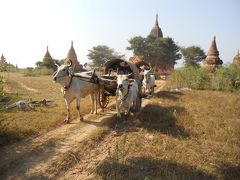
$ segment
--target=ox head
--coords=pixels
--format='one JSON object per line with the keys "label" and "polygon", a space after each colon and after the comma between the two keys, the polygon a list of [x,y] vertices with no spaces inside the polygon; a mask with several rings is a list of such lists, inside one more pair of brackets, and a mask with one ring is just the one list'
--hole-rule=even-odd
{"label": "ox head", "polygon": [[149,70],[145,69],[143,69],[143,73],[144,81],[147,82],[148,82],[150,77],[150,73],[152,69],[150,65],[150,69]]}
{"label": "ox head", "polygon": [[118,75],[117,78],[117,89],[118,89],[123,92],[124,91],[128,89],[129,83],[129,76],[130,78],[132,74],[128,74],[130,75]]}
{"label": "ox head", "polygon": [[69,79],[73,73],[74,71],[74,67],[72,67],[72,62],[69,58],[68,63],[66,66],[65,64],[61,65],[57,63],[54,64],[58,67],[58,68],[56,72],[53,75],[53,80],[54,82],[63,83]]}

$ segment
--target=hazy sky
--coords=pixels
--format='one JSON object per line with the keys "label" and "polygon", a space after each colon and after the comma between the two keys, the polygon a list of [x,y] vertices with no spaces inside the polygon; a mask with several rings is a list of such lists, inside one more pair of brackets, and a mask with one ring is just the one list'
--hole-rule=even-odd
{"label": "hazy sky", "polygon": [[87,62],[87,58],[88,50],[95,46],[102,44],[110,47],[123,54],[128,58],[133,54],[125,49],[129,45],[128,40],[135,35],[147,36],[154,24],[156,12],[158,13],[159,23],[165,37],[172,37],[180,46],[199,45],[207,52],[214,35],[217,37],[217,44],[220,55],[225,64],[230,63],[240,47],[240,0],[134,0],[0,0],[0,53],[3,53],[7,61],[22,67],[34,66],[35,62],[42,59],[46,51],[46,47],[48,44],[51,56],[56,59],[61,59],[66,57],[72,40],[80,63]]}

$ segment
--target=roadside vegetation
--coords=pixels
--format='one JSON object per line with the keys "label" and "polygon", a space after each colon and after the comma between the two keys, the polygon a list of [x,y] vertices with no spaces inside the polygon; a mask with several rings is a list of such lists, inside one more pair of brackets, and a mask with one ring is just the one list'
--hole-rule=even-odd
{"label": "roadside vegetation", "polygon": [[210,73],[209,73],[205,70],[204,69],[197,66],[191,66],[185,67],[175,70],[173,74],[170,76],[169,85],[170,88],[189,88],[199,90],[209,90],[230,91],[235,91],[240,89],[240,67],[232,65],[228,67],[219,67],[214,74]]}
{"label": "roadside vegetation", "polygon": [[51,69],[44,67],[38,68],[34,68],[28,67],[30,68],[21,69],[20,72],[21,73],[25,76],[38,76],[45,75],[49,75],[53,74],[54,70],[52,69]]}
{"label": "roadside vegetation", "polygon": [[4,84],[3,78],[4,77],[0,76],[0,101],[3,99],[4,95],[4,90],[3,92]]}

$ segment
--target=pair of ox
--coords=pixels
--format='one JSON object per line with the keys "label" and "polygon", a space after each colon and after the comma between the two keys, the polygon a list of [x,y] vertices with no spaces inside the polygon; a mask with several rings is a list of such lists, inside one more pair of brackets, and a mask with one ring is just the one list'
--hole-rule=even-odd
{"label": "pair of ox", "polygon": [[[91,100],[91,113],[97,114],[97,103],[98,99],[99,87],[98,83],[90,81],[88,77],[84,79],[84,75],[88,72],[80,73],[78,75],[74,74],[74,69],[72,66],[72,62],[73,61],[69,60],[70,64],[66,65],[62,65],[56,64],[58,67],[57,71],[53,74],[53,81],[62,85],[61,90],[64,96],[67,108],[67,116],[65,120],[68,123],[70,120],[70,103],[76,98],[76,105],[78,113],[78,116],[81,121],[83,120],[83,116],[80,112],[80,103],[81,99],[90,94]],[[132,107],[137,113],[140,109],[139,106],[138,87],[138,83],[133,79],[129,79],[129,75],[117,75],[116,105],[117,116],[121,118],[121,113],[128,114]],[[94,72],[93,75],[94,77]]]}

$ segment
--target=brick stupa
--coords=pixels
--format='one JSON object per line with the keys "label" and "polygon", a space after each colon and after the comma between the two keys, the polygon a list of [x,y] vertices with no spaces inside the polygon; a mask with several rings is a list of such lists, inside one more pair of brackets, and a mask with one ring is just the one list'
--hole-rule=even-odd
{"label": "brick stupa", "polygon": [[217,49],[216,41],[216,37],[214,36],[213,40],[207,54],[207,57],[203,60],[202,64],[203,68],[204,68],[210,72],[215,72],[216,68],[221,65],[223,64],[223,62],[219,57],[219,51]]}
{"label": "brick stupa", "polygon": [[71,43],[71,46],[67,55],[67,57],[64,62],[66,64],[68,63],[68,59],[71,59],[73,64],[71,65],[75,67],[75,72],[80,72],[82,70],[82,66],[80,64],[77,58],[77,56],[75,50],[73,46],[73,40]]}
{"label": "brick stupa", "polygon": [[233,60],[233,64],[238,65],[240,66],[240,56],[239,49],[236,55]]}
{"label": "brick stupa", "polygon": [[49,52],[48,47],[47,45],[47,50],[43,58],[43,62],[46,62],[44,63],[49,64],[50,61],[54,61],[53,60]]}

